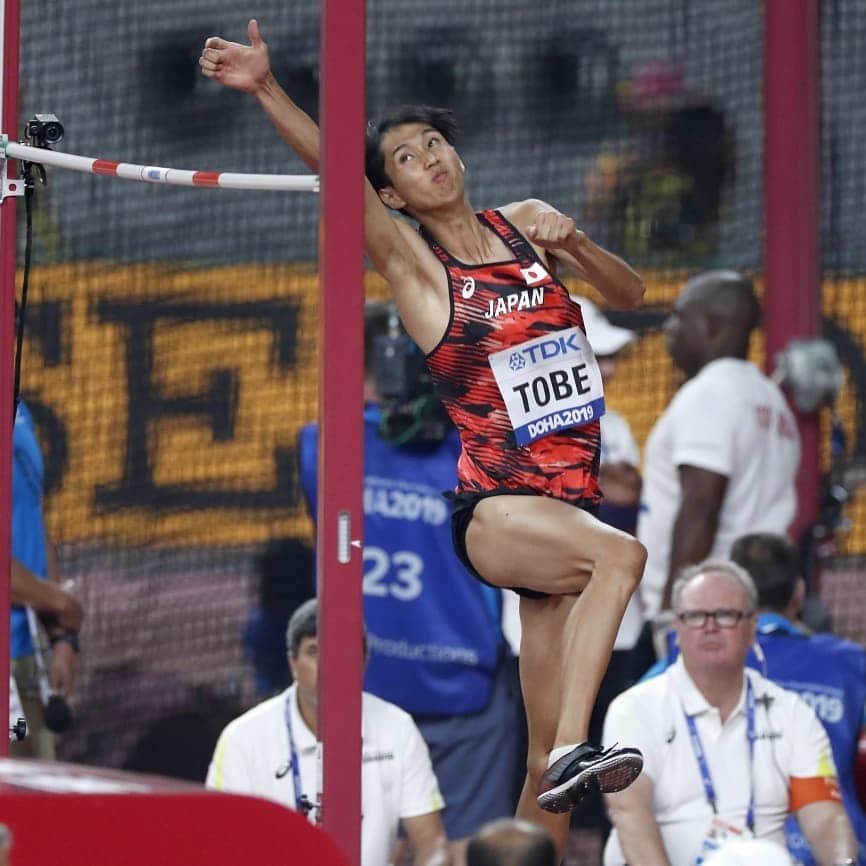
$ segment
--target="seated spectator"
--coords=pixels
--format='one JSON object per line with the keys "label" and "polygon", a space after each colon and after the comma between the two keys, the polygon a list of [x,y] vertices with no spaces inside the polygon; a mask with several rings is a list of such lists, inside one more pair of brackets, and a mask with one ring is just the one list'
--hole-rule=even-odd
{"label": "seated spectator", "polygon": [[[287,633],[289,663],[295,683],[284,692],[258,705],[229,724],[219,738],[207,776],[207,788],[261,796],[302,812],[316,823],[318,808],[317,684],[318,678],[317,603],[313,598],[302,605],[290,618]],[[362,786],[362,866],[379,866],[389,863],[400,825],[414,848],[414,866],[447,866],[451,862],[446,838],[439,814],[443,803],[426,747],[411,718],[399,708],[366,693],[362,705],[363,747]]]}
{"label": "seated spectator", "polygon": [[604,740],[635,742],[644,755],[644,769],[632,787],[606,797],[614,829],[603,853],[606,866],[625,863],[688,866],[702,862],[727,841],[749,835],[784,844],[784,823],[789,814],[795,814],[820,866],[856,862],[857,843],[841,802],[828,736],[812,709],[798,696],[777,686],[744,664],[755,635],[758,596],[753,581],[740,566],[725,560],[707,560],[683,572],[673,586],[672,601],[681,656],[665,673],[628,690],[612,703],[605,723]]}
{"label": "seated spectator", "polygon": [[507,818],[490,822],[481,827],[470,839],[468,844],[466,866],[556,866],[556,855],[553,840],[549,833],[541,826],[525,820],[513,818]]}
{"label": "seated spectator", "polygon": [[[754,533],[740,537],[732,547],[730,558],[749,573],[755,584],[758,595],[757,644],[747,657],[747,664],[784,688],[798,693],[816,712],[829,736],[843,801],[857,838],[861,854],[866,853],[866,818],[857,796],[855,774],[859,738],[866,727],[866,651],[862,646],[828,634],[811,635],[799,619],[799,612],[806,594],[805,582],[800,575],[800,562],[797,549],[786,537],[770,533]],[[792,855],[805,866],[815,862],[795,819],[789,818],[786,827],[787,844]],[[671,639],[668,655],[648,673],[650,678],[671,665],[679,655],[677,645]]]}
{"label": "seated spectator", "polygon": [[[805,580],[801,577],[798,551],[786,537],[768,533],[756,533],[741,537],[733,545],[730,557],[748,572],[756,584],[760,611],[757,624],[758,643],[764,658],[754,660],[756,665],[763,663],[764,675],[781,686],[798,693],[815,710],[829,736],[844,804],[858,840],[861,862],[866,862],[866,817],[857,797],[854,775],[858,741],[866,726],[866,650],[860,645],[829,634],[810,635],[798,617],[806,594]],[[787,831],[789,849],[796,859],[807,866],[815,861],[795,821],[790,821]]]}

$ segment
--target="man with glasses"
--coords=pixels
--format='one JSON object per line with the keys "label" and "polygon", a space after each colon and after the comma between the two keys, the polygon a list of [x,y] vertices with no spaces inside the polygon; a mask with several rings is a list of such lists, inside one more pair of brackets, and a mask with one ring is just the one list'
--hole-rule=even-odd
{"label": "man with glasses", "polygon": [[772,683],[744,664],[756,632],[757,591],[749,575],[735,563],[723,560],[708,560],[685,570],[673,585],[672,598],[680,656],[667,671],[624,692],[611,705],[605,723],[604,742],[634,742],[644,755],[644,769],[629,789],[605,796],[614,828],[604,851],[604,866],[696,866],[727,842],[740,838],[761,837],[785,845],[784,826],[788,814],[795,814],[820,866],[855,866],[856,842],[840,798],[829,740],[817,716],[802,699]]}

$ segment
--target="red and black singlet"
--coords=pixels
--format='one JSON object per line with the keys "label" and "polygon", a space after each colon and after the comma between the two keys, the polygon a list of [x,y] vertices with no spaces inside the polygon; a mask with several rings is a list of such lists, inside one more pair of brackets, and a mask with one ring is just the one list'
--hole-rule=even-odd
{"label": "red and black singlet", "polygon": [[487,357],[535,338],[577,326],[585,331],[580,306],[571,300],[565,286],[549,273],[529,242],[497,210],[479,212],[478,219],[504,241],[514,255],[514,260],[482,265],[466,265],[456,260],[422,227],[421,234],[447,270],[450,292],[451,318],[441,342],[427,355],[427,363],[439,395],[460,435],[463,449],[458,464],[458,492],[510,489],[530,491],[571,502],[598,503],[601,498],[597,480],[600,445],[599,420],[585,426],[563,429],[523,446],[517,446],[508,414]]}

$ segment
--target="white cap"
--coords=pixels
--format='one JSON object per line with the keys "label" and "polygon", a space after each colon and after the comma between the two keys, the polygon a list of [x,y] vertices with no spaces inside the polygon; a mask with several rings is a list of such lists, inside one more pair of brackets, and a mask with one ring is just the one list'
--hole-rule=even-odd
{"label": "white cap", "polygon": [[634,341],[637,336],[634,331],[611,324],[593,301],[581,296],[571,295],[571,299],[580,305],[582,310],[585,328],[589,342],[597,356],[612,356]]}
{"label": "white cap", "polygon": [[758,838],[741,838],[728,840],[704,860],[705,866],[754,866],[759,863],[763,866],[792,866],[793,861],[786,849],[779,844],[768,839]]}

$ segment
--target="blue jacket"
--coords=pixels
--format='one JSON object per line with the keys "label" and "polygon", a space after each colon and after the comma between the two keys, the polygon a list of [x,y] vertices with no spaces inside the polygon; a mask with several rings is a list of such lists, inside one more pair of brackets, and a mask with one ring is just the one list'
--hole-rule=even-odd
{"label": "blue jacket", "polygon": [[[376,406],[367,406],[364,417],[365,472],[364,491],[364,612],[369,651],[364,689],[414,714],[447,715],[477,713],[488,705],[502,646],[500,592],[481,583],[468,573],[453,553],[450,525],[451,508],[441,493],[455,488],[460,442],[455,430],[438,446],[394,446],[378,436],[380,413]],[[299,443],[300,480],[313,516],[317,513],[317,424],[302,428]]]}
{"label": "blue jacket", "polygon": [[[16,412],[13,434],[11,549],[12,556],[37,576],[44,579],[47,575],[47,557],[46,536],[42,508],[44,474],[43,459],[36,435],[33,419],[25,404],[20,402]],[[24,607],[13,605],[11,609],[10,626],[10,652],[12,660],[34,653]]]}

